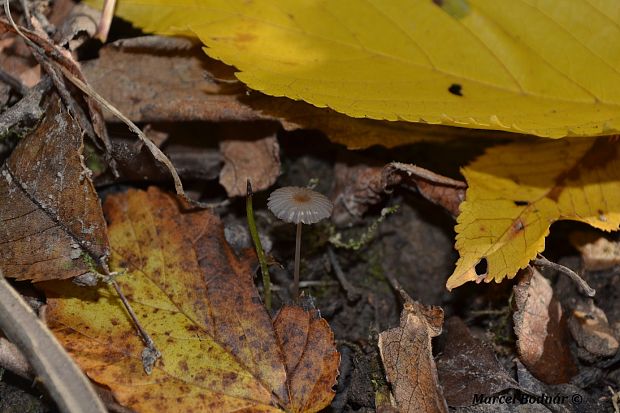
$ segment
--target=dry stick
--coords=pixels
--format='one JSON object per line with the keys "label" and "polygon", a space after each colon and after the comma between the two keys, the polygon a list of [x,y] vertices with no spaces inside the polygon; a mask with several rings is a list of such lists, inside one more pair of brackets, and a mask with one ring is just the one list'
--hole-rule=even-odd
{"label": "dry stick", "polygon": [[28,305],[21,297],[0,274],[0,327],[4,332],[22,351],[58,406],[63,413],[106,412],[105,408],[89,381],[44,324],[39,320]]}
{"label": "dry stick", "polygon": [[570,277],[570,279],[576,283],[588,297],[594,297],[596,292],[596,291],[587,284],[587,282],[571,269],[562,265],[550,261],[540,254],[538,254],[537,258],[531,262],[535,265],[543,267],[548,267],[553,269]]}
{"label": "dry stick", "polygon": [[357,288],[348,281],[343,271],[331,246],[328,246],[328,256],[333,269],[336,276],[342,287],[346,292],[348,301],[353,302],[358,300],[361,295]]}

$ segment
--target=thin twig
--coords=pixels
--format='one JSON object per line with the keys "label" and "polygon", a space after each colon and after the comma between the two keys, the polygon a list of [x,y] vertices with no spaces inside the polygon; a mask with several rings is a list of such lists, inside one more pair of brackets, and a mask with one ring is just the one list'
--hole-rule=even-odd
{"label": "thin twig", "polygon": [[564,266],[550,261],[540,254],[538,254],[537,258],[531,262],[537,266],[546,267],[550,268],[566,275],[581,288],[582,292],[589,297],[594,297],[597,291],[590,287],[584,279],[579,276],[579,275],[569,268]]}
{"label": "thin twig", "polygon": [[69,413],[97,412],[105,413],[106,409],[96,393],[90,382],[48,329],[36,316],[30,307],[11,286],[0,273],[0,328],[12,342],[16,344],[26,357],[36,373],[62,412]]}
{"label": "thin twig", "polygon": [[361,296],[361,295],[358,289],[348,281],[345,275],[331,246],[328,246],[327,250],[329,259],[332,267],[337,278],[340,284],[345,291],[347,295],[347,300],[350,302],[354,302],[358,300]]}
{"label": "thin twig", "polygon": [[101,266],[103,269],[104,273],[109,279],[116,292],[124,306],[145,345],[141,355],[143,364],[144,371],[148,374],[151,374],[155,362],[162,356],[160,351],[156,347],[154,342],[146,330],[142,326],[135,313],[132,307],[123,293],[119,285],[114,278],[114,274],[110,273],[109,269],[103,262]]}

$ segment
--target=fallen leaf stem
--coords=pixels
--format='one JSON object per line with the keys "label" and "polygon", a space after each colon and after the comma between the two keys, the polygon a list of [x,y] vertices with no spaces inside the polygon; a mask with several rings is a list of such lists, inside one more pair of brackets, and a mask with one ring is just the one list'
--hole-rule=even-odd
{"label": "fallen leaf stem", "polygon": [[106,42],[109,32],[114,13],[116,2],[116,0],[104,0],[103,10],[97,27],[97,31],[94,37],[104,43]]}
{"label": "fallen leaf stem", "polygon": [[537,258],[531,262],[538,267],[547,267],[555,270],[566,275],[581,288],[582,291],[589,297],[594,297],[596,293],[596,290],[590,287],[584,279],[582,278],[575,272],[569,268],[557,263],[550,261],[540,254],[538,254]]}
{"label": "fallen leaf stem", "polygon": [[264,300],[267,310],[271,311],[271,288],[270,277],[268,269],[268,266],[260,238],[258,232],[254,217],[252,198],[253,193],[250,180],[248,178],[247,183],[246,212],[249,230],[255,247],[261,270],[262,278],[263,282]]}
{"label": "fallen leaf stem", "polygon": [[22,352],[28,360],[37,376],[45,386],[56,403],[60,411],[66,413],[98,412],[105,413],[106,409],[89,381],[59,343],[50,331],[37,317],[29,306],[0,273],[0,328],[7,336]]}
{"label": "fallen leaf stem", "polygon": [[161,353],[156,347],[154,342],[146,330],[141,325],[133,309],[116,281],[112,279],[110,283],[111,283],[124,306],[132,321],[139,333],[146,346],[142,353],[142,357],[143,367],[146,374],[151,374],[153,366],[157,359],[161,358]]}
{"label": "fallen leaf stem", "polygon": [[299,293],[300,266],[301,236],[302,224],[301,222],[297,223],[296,236],[295,256],[294,269],[294,275],[293,296],[296,302],[300,294]]}

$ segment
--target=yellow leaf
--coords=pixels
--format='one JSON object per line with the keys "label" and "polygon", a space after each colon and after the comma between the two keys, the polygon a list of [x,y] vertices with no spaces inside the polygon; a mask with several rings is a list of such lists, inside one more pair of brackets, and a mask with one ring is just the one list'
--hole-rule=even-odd
{"label": "yellow leaf", "polygon": [[325,320],[297,307],[284,307],[273,322],[264,308],[254,286],[248,259],[239,260],[225,241],[221,221],[208,211],[184,212],[176,198],[151,187],[147,192],[134,190],[108,197],[103,209],[110,221],[111,267],[115,270],[128,269],[128,273],[116,277],[142,324],[151,335],[162,354],[162,362],[156,364],[151,375],[144,374],[140,356],[143,345],[113,288],[104,285],[97,290],[77,287],[70,282],[44,283],[48,301],[46,317],[49,326],[90,378],[109,387],[119,402],[141,412],[200,411],[315,412],[328,405],[332,398],[339,360],[332,332]]}
{"label": "yellow leaf", "polygon": [[[462,171],[469,186],[457,220],[456,233],[456,247],[460,254],[455,271],[447,282],[448,290],[457,287],[468,281],[500,281],[505,277],[511,278],[543,249],[550,225],[557,220],[571,220],[580,221],[602,230],[611,231],[620,229],[620,145],[607,138],[592,139],[580,138],[571,138],[559,141],[535,142],[520,142],[492,148]],[[482,261],[486,262],[486,274],[480,266],[477,274],[476,267]]]}
{"label": "yellow leaf", "polygon": [[196,34],[206,46],[206,54],[239,68],[238,78],[251,87],[271,95],[303,100],[319,107],[329,107],[354,117],[421,122],[528,133],[553,138],[617,133],[620,129],[620,13],[617,0],[548,0],[544,1],[524,0],[507,1],[487,0],[372,0],[362,1],[300,0],[294,1],[248,0],[118,0],[117,14],[147,31],[165,34]]}

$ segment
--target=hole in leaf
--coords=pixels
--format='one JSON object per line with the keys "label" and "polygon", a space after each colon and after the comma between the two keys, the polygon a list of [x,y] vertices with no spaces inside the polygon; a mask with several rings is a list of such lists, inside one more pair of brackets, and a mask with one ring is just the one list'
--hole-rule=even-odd
{"label": "hole in leaf", "polygon": [[452,84],[448,89],[449,92],[454,95],[459,96],[463,96],[462,91],[462,86],[459,84]]}
{"label": "hole in leaf", "polygon": [[478,276],[481,276],[487,274],[487,262],[486,258],[482,258],[475,267],[475,271]]}
{"label": "hole in leaf", "polygon": [[513,201],[516,206],[525,206],[529,205],[529,202],[527,201],[523,201],[515,200],[517,201]]}

